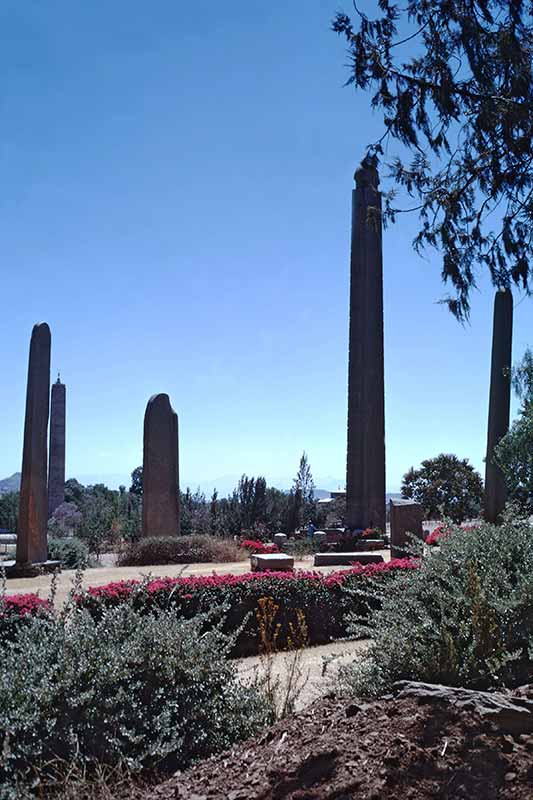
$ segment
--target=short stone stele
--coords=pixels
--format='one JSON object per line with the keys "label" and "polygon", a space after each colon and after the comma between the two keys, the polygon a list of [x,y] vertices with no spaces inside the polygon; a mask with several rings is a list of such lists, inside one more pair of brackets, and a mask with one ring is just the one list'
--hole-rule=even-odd
{"label": "short stone stele", "polygon": [[144,421],[143,476],[143,515],[142,536],[177,536],[180,532],[179,481],[178,450],[178,416],[171,406],[168,394],[159,394],[151,397],[147,405]]}
{"label": "short stone stele", "polygon": [[409,541],[407,534],[410,533],[421,539],[423,538],[423,509],[420,504],[412,500],[396,499],[390,499],[390,524],[391,546],[391,558],[401,558],[407,555],[405,548]]}

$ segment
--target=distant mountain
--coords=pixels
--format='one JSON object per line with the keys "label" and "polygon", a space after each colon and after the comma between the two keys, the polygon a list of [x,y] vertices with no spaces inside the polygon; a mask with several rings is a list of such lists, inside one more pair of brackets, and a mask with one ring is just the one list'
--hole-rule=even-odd
{"label": "distant mountain", "polygon": [[0,495],[20,491],[21,473],[14,473],[13,475],[7,478],[0,480]]}

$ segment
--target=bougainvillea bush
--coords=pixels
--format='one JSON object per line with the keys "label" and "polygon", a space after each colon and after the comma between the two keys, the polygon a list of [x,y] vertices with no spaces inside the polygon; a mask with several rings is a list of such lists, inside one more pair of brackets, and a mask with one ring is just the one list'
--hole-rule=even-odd
{"label": "bougainvillea bush", "polygon": [[425,542],[427,545],[431,546],[440,544],[440,540],[444,537],[448,536],[452,530],[449,526],[441,525],[437,527],[426,537]]}
{"label": "bougainvillea bush", "polygon": [[368,601],[347,590],[393,579],[399,573],[417,568],[419,561],[404,559],[379,564],[357,565],[349,569],[327,575],[316,572],[259,572],[240,575],[219,575],[155,579],[144,581],[124,581],[91,588],[77,598],[79,607],[87,609],[95,619],[99,619],[106,609],[129,601],[139,613],[170,609],[180,618],[190,618],[216,607],[225,607],[224,631],[228,632],[239,631],[232,654],[241,656],[258,653],[258,643],[256,614],[259,600],[264,597],[271,597],[279,607],[276,624],[280,625],[278,643],[281,648],[286,645],[288,632],[297,610],[301,609],[305,614],[310,644],[320,644],[345,636],[347,632],[345,619],[348,612],[356,607],[360,613],[366,613]]}
{"label": "bougainvillea bush", "polygon": [[279,553],[279,547],[275,544],[266,544],[258,540],[248,540],[241,541],[240,547],[253,555],[259,555]]}
{"label": "bougainvillea bush", "polygon": [[31,619],[39,615],[48,615],[50,612],[50,605],[48,601],[33,593],[24,594],[8,595],[0,597],[0,642],[4,642],[12,640],[15,634],[21,626],[28,624]]}
{"label": "bougainvillea bush", "polygon": [[[425,544],[431,546],[440,544],[442,539],[452,534],[454,530],[456,530],[458,526],[444,524],[437,527],[426,537]],[[464,525],[459,528],[462,532],[468,532],[476,529],[477,526],[473,525]]]}
{"label": "bougainvillea bush", "polygon": [[375,695],[388,690],[397,680],[411,680],[482,689],[533,683],[533,538],[531,526],[527,520],[519,520],[510,512],[501,526],[484,523],[467,528],[451,525],[448,534],[440,537],[438,550],[420,561],[420,569],[402,573],[381,597],[381,603],[364,620],[352,619],[348,627],[352,635],[368,636],[371,640],[368,656],[349,670],[347,682],[357,695]]}

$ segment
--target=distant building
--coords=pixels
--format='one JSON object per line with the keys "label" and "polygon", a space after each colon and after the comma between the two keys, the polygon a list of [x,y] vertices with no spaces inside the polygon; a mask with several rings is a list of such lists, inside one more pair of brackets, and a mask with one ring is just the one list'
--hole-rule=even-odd
{"label": "distant building", "polygon": [[327,505],[332,503],[336,500],[345,500],[346,496],[346,491],[338,489],[334,491],[330,491],[330,497],[324,498],[317,501],[318,505]]}

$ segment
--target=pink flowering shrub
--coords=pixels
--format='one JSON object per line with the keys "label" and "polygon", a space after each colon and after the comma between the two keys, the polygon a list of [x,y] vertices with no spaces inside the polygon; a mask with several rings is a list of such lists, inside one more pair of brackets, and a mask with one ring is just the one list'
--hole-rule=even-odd
{"label": "pink flowering shrub", "polygon": [[367,528],[361,533],[361,538],[368,539],[378,539],[383,538],[379,530],[374,528]]}
{"label": "pink flowering shrub", "polygon": [[[438,545],[441,540],[449,536],[454,532],[452,527],[445,525],[440,525],[430,534],[426,537],[425,542],[428,545]],[[472,525],[461,526],[461,530],[468,532],[475,530],[478,526]]]}
{"label": "pink flowering shrub", "polygon": [[258,540],[244,540],[240,545],[240,547],[249,551],[253,555],[257,555],[272,554],[280,552],[278,546],[274,544],[267,545],[262,542]]}
{"label": "pink flowering shrub", "polygon": [[179,617],[189,618],[217,607],[225,607],[224,631],[231,632],[242,626],[233,655],[247,655],[256,653],[258,648],[256,612],[260,598],[271,597],[279,607],[277,622],[280,626],[279,645],[284,646],[290,623],[294,621],[295,609],[302,609],[306,617],[310,645],[323,643],[346,636],[345,616],[348,612],[357,610],[364,614],[368,601],[347,591],[352,588],[361,588],[376,581],[389,580],[400,573],[418,568],[418,560],[398,559],[387,563],[355,565],[349,569],[327,574],[312,571],[288,572],[257,572],[240,575],[216,574],[201,576],[169,578],[157,578],[144,583],[136,580],[118,582],[91,588],[77,599],[79,605],[89,609],[96,618],[100,617],[103,609],[130,600],[136,609],[147,613],[172,608]]}
{"label": "pink flowering shrub", "polygon": [[46,613],[51,611],[50,603],[33,593],[23,594],[7,595],[0,599],[0,641],[4,641],[12,639],[18,627],[27,619],[35,616],[39,613]]}

